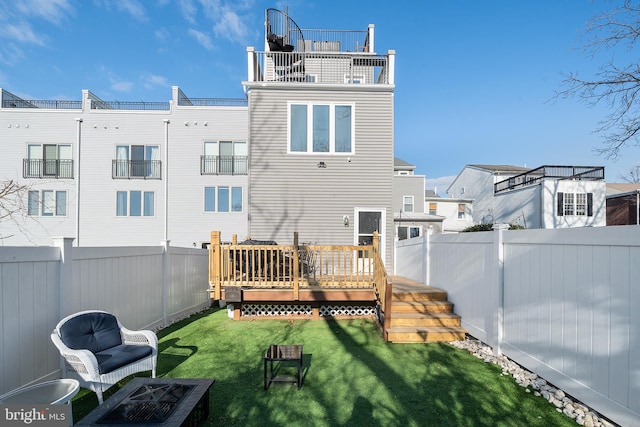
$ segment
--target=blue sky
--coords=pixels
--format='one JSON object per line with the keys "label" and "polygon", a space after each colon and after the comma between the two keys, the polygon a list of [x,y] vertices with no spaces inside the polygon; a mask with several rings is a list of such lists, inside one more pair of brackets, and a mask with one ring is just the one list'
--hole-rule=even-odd
{"label": "blue sky", "polygon": [[[593,148],[601,146],[602,136],[594,133],[608,112],[604,106],[589,108],[575,99],[550,102],[566,73],[577,72],[584,78],[592,77],[610,54],[588,59],[577,50],[579,32],[595,13],[608,10],[620,2],[577,0],[508,0],[482,1],[428,0],[422,1],[292,0],[285,3],[256,0],[17,0],[0,2],[0,87],[28,99],[81,99],[81,89],[88,89],[106,101],[169,101],[171,85],[178,85],[189,97],[243,98],[241,81],[247,78],[246,45],[262,51],[264,12],[269,7],[285,9],[301,28],[365,30],[369,24],[375,24],[375,45],[377,53],[396,50],[395,133],[395,155],[417,166],[416,172],[427,176],[427,189],[436,187],[440,195],[466,164],[509,164],[534,168],[545,164],[605,166],[607,181],[614,182],[640,161],[640,147],[625,148],[616,162],[596,155]],[[632,54],[623,52],[615,59],[623,61]]]}

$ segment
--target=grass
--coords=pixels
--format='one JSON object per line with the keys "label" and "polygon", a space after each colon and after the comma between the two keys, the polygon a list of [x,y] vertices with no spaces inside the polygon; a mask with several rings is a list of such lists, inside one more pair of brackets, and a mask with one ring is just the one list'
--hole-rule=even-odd
{"label": "grass", "polygon": [[[509,376],[503,376],[500,369],[448,344],[394,344],[384,342],[376,323],[364,319],[341,321],[282,320],[234,321],[228,318],[226,310],[210,310],[177,323],[159,332],[158,377],[214,378],[215,382],[210,391],[211,410],[207,425],[242,426],[537,426],[574,426],[575,422],[557,411],[544,399],[527,392]],[[263,388],[263,354],[271,343],[304,344],[304,384],[299,391],[294,383],[273,383],[266,392]],[[79,420],[97,406],[96,395],[83,389],[73,401],[74,420]],[[115,386],[105,394],[105,399],[119,388]]]}

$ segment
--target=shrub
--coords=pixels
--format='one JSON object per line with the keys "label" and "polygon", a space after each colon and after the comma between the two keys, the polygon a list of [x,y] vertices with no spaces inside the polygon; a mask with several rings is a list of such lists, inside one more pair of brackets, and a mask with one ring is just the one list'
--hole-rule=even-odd
{"label": "shrub", "polygon": [[[465,229],[461,231],[463,232],[470,232],[487,231],[491,231],[493,227],[494,223],[489,223],[487,224],[479,224],[468,227]],[[514,224],[508,224],[510,230],[515,230],[524,229],[524,227],[520,225]]]}

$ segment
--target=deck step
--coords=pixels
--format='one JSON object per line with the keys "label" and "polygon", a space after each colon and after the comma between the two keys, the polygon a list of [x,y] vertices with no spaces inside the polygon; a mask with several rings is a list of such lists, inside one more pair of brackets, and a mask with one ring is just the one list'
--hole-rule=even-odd
{"label": "deck step", "polygon": [[416,313],[420,314],[443,313],[451,313],[453,309],[453,304],[448,301],[393,301],[391,307],[392,317],[393,319],[393,314],[404,313]]}
{"label": "deck step", "polygon": [[420,327],[460,327],[461,321],[461,317],[453,313],[402,313],[394,312],[391,318],[391,327],[411,326]]}
{"label": "deck step", "polygon": [[446,291],[434,288],[429,288],[424,290],[407,292],[394,292],[392,300],[395,301],[407,301],[405,302],[414,301],[443,301],[447,300],[447,295]]}
{"label": "deck step", "polygon": [[421,327],[398,326],[387,329],[388,341],[396,343],[415,343],[438,342],[447,342],[465,339],[466,330],[460,327]]}

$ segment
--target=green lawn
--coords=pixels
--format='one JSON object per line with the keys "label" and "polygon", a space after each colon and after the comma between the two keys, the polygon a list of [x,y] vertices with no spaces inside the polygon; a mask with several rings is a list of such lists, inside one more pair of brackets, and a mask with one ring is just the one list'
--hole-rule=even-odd
{"label": "green lawn", "polygon": [[[385,343],[377,326],[370,320],[330,321],[295,320],[233,321],[228,318],[226,310],[208,311],[177,323],[159,332],[158,377],[215,378],[215,383],[210,390],[211,408],[208,425],[235,426],[528,426],[573,426],[576,422],[557,412],[554,406],[517,385],[511,376],[502,376],[500,368],[446,344],[397,344]],[[293,383],[275,383],[267,390],[263,390],[263,369],[262,356],[270,343],[304,344],[304,381],[300,391]],[[83,389],[73,401],[74,420],[78,421],[98,404],[95,394]],[[119,387],[115,386],[105,394],[105,399]]]}

